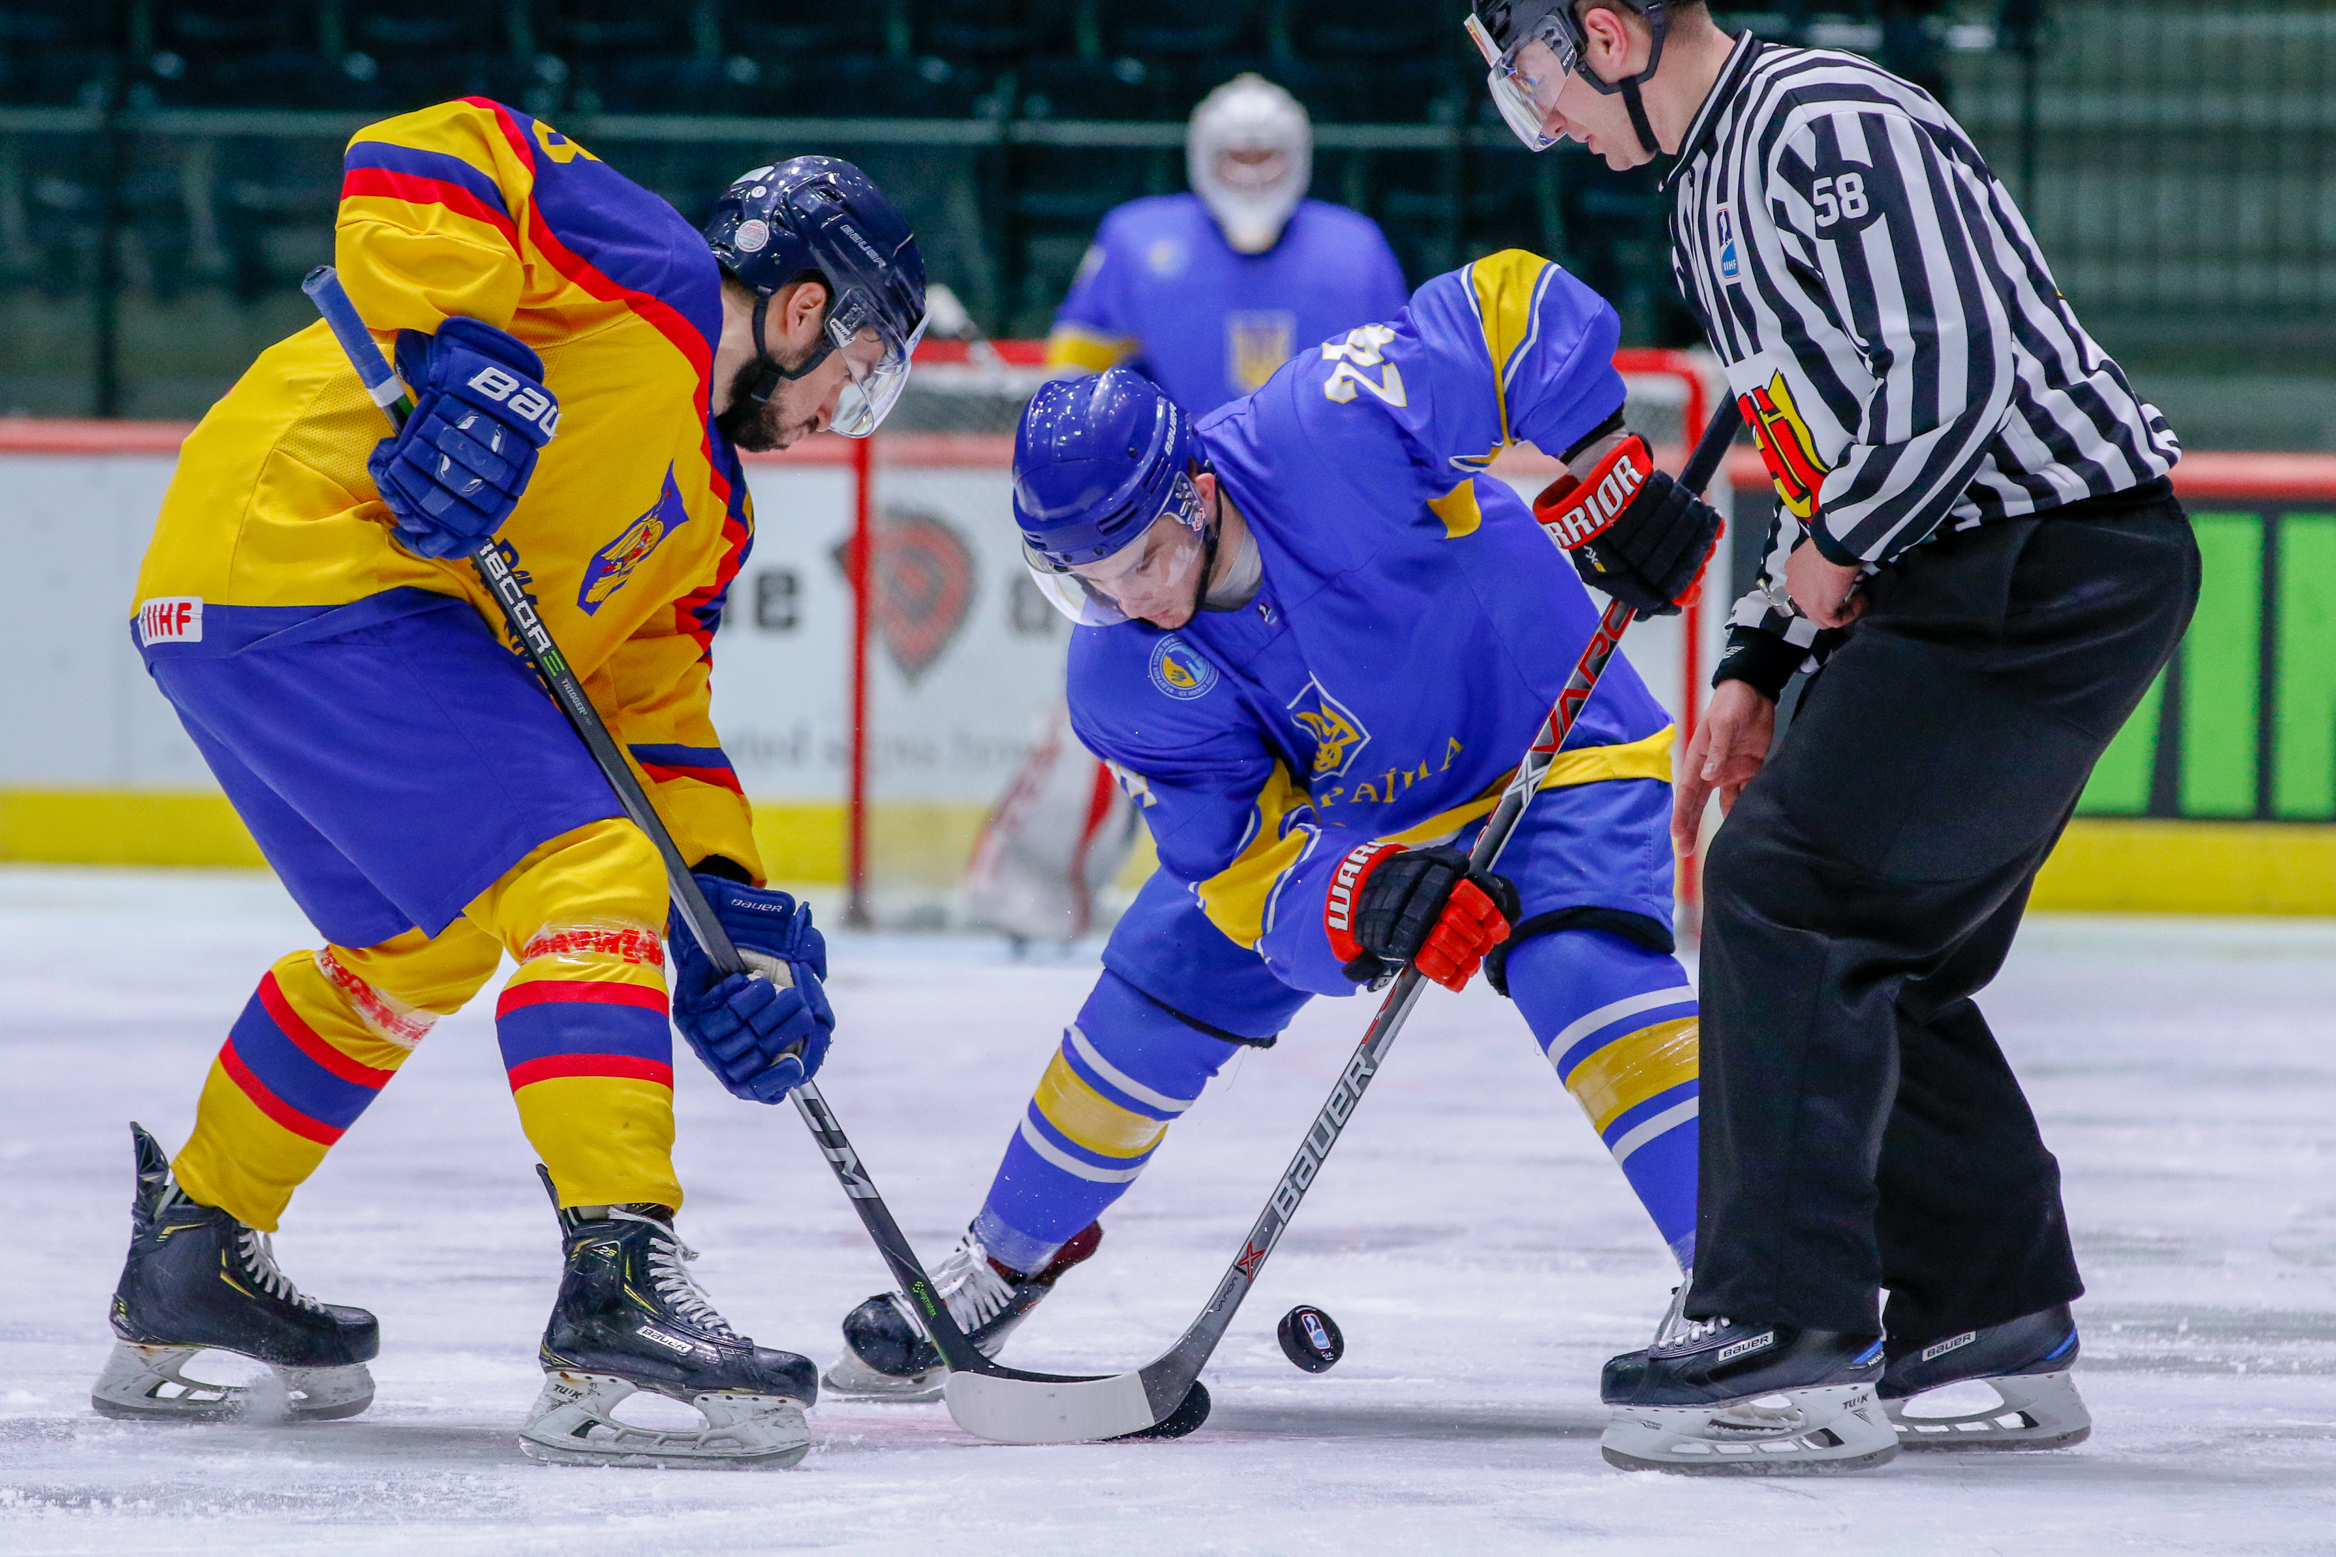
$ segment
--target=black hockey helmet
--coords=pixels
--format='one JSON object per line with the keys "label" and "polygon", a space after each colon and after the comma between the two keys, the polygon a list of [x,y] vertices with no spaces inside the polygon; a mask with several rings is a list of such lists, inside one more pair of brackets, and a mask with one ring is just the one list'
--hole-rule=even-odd
{"label": "black hockey helmet", "polygon": [[[828,156],[801,156],[749,171],[722,194],[704,231],[713,253],[726,271],[758,295],[753,324],[758,359],[765,372],[749,399],[759,407],[784,379],[799,378],[856,337],[872,334],[884,348],[880,363],[845,389],[833,431],[863,438],[875,430],[905,387],[910,358],[926,326],[926,276],[921,254],[909,225],[870,179],[852,163]],[[822,343],[802,365],[789,371],[768,357],[762,331],[770,297],[787,285],[815,272],[831,292]]]}
{"label": "black hockey helmet", "polygon": [[1660,68],[1668,27],[1667,0],[1596,0],[1600,4],[1631,11],[1645,19],[1651,34],[1650,58],[1644,71],[1609,84],[1583,64],[1588,37],[1572,0],[1472,0],[1472,13],[1464,24],[1488,64],[1488,86],[1509,127],[1530,150],[1547,150],[1556,140],[1542,132],[1543,114],[1535,81],[1517,69],[1517,55],[1526,44],[1540,41],[1556,57],[1561,75],[1576,75],[1602,95],[1622,94],[1635,134],[1650,157],[1662,154],[1641,100],[1640,89]]}

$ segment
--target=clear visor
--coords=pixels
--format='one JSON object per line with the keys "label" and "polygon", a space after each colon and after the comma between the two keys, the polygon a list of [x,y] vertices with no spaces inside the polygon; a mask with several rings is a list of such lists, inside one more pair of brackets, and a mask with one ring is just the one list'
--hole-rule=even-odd
{"label": "clear visor", "polygon": [[[1531,151],[1544,151],[1560,140],[1543,128],[1565,82],[1579,66],[1579,43],[1562,25],[1569,9],[1561,6],[1538,24],[1532,35],[1505,53],[1473,14],[1463,24],[1488,65],[1487,86],[1507,125]],[[1528,72],[1519,67],[1518,56],[1530,43],[1542,43],[1554,60],[1554,67],[1543,73]]]}
{"label": "clear visor", "polygon": [[1082,626],[1106,626],[1153,615],[1179,604],[1189,606],[1196,594],[1207,547],[1198,517],[1197,495],[1191,493],[1189,478],[1179,477],[1177,495],[1143,535],[1105,558],[1065,568],[1025,543],[1022,558],[1042,593],[1063,615]]}
{"label": "clear visor", "polygon": [[866,438],[876,430],[904,391],[913,354],[927,327],[929,316],[921,317],[904,340],[884,321],[881,311],[865,292],[855,289],[846,293],[830,311],[825,327],[829,339],[848,364],[849,378],[841,393],[832,431],[849,438]]}

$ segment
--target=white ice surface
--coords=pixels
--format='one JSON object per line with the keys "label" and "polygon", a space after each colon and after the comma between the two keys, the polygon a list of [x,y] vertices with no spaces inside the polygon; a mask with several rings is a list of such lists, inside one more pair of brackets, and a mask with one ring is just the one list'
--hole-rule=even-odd
{"label": "white ice surface", "polygon": [[[1279,1553],[2330,1552],[2336,1539],[2336,926],[2040,919],[1987,1003],[2060,1155],[2088,1282],[2080,1379],[2099,1426],[2081,1450],[2037,1456],[1912,1457],[1855,1481],[1718,1482],[1615,1474],[1598,1461],[1597,1365],[1646,1337],[1669,1283],[1657,1239],[1504,1003],[1431,990],[1208,1375],[1217,1411],[1199,1435],[1174,1443],[1012,1449],[969,1441],[937,1405],[817,1407],[814,1452],[798,1472],[748,1475],[561,1470],[522,1461],[512,1431],[536,1389],[535,1342],[557,1279],[556,1243],[496,1057],[488,1006],[445,1022],[300,1196],[277,1245],[287,1270],[312,1293],[376,1309],[385,1336],[374,1409],[342,1424],[167,1428],[98,1419],[86,1398],[109,1344],[103,1315],[126,1235],[131,1117],[178,1144],[218,1038],[266,962],[309,936],[275,886],[253,876],[0,869],[0,1553],[566,1554],[810,1550],[838,1553]],[[1030,1086],[1093,973],[1090,960],[1016,966],[982,942],[836,937],[832,990],[845,1027],[823,1082],[914,1241],[936,1259],[972,1210]],[[1320,1001],[1274,1051],[1245,1055],[1188,1118],[1117,1214],[1102,1253],[1026,1326],[1007,1356],[1029,1367],[1117,1370],[1154,1356],[1202,1302],[1367,1017],[1362,1001]],[[792,1114],[731,1101],[679,1055],[683,1226],[714,1298],[746,1332],[827,1361],[842,1312],[882,1283],[879,1263]],[[1320,1378],[1290,1368],[1270,1330],[1296,1300],[1327,1306],[1349,1337],[1346,1361]]]}

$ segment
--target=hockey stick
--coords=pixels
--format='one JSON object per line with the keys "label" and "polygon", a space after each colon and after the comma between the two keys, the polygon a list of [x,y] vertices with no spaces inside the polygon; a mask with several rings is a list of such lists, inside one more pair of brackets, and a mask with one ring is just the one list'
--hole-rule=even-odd
{"label": "hockey stick", "polygon": [[[1421,974],[1408,965],[1396,977],[1376,1015],[1206,1307],[1171,1349],[1137,1372],[1092,1380],[1064,1381],[1033,1387],[1030,1375],[1006,1375],[995,1368],[950,1374],[945,1397],[958,1425],[980,1437],[1013,1443],[1054,1443],[1118,1437],[1162,1423],[1184,1402],[1395,1040],[1421,992]],[[1491,869],[1593,693],[1634,612],[1618,599],[1609,605],[1470,853],[1471,869]],[[1704,430],[1680,480],[1697,493],[1713,478],[1736,429],[1740,413],[1732,400],[1723,402]]]}
{"label": "hockey stick", "polygon": [[[657,848],[665,867],[673,902],[709,960],[725,977],[749,971],[573,670],[513,572],[500,544],[489,536],[467,555],[481,582],[500,609],[512,640],[517,643],[609,782],[625,812]],[[817,1087],[807,1079],[789,1094],[902,1291],[919,1307],[938,1350],[953,1368],[994,1368],[966,1339],[935,1294],[925,1272]],[[302,283],[374,401],[401,428],[415,409],[408,390],[365,326],[331,266],[313,271]]]}

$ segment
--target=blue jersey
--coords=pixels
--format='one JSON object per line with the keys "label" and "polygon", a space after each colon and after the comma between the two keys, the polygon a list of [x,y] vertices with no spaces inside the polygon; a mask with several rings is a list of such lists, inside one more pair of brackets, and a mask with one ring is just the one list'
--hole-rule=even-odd
{"label": "blue jersey", "polygon": [[[1483,468],[1511,441],[1563,452],[1621,409],[1625,389],[1611,362],[1619,326],[1611,307],[1551,262],[1510,250],[1427,282],[1400,313],[1303,353],[1254,394],[1201,419],[1195,432],[1260,549],[1264,584],[1246,608],[1204,614],[1172,634],[1137,623],[1079,630],[1072,643],[1069,690],[1074,728],[1142,806],[1166,873],[1189,885],[1213,923],[1295,988],[1351,993],[1324,931],[1322,905],[1336,862],[1369,840],[1442,841],[1488,811],[1569,676],[1600,612],[1517,494]],[[1669,778],[1669,720],[1624,660],[1616,658],[1581,716],[1547,783]]]}
{"label": "blue jersey", "polygon": [[1058,314],[1049,344],[1049,364],[1099,371],[1124,362],[1151,377],[1184,411],[1196,416],[1256,390],[1297,351],[1371,320],[1390,318],[1405,305],[1402,271],[1377,225],[1357,211],[1318,201],[1301,202],[1272,250],[1247,256],[1230,247],[1200,198],[1188,193],[1134,200],[1107,214]]}

